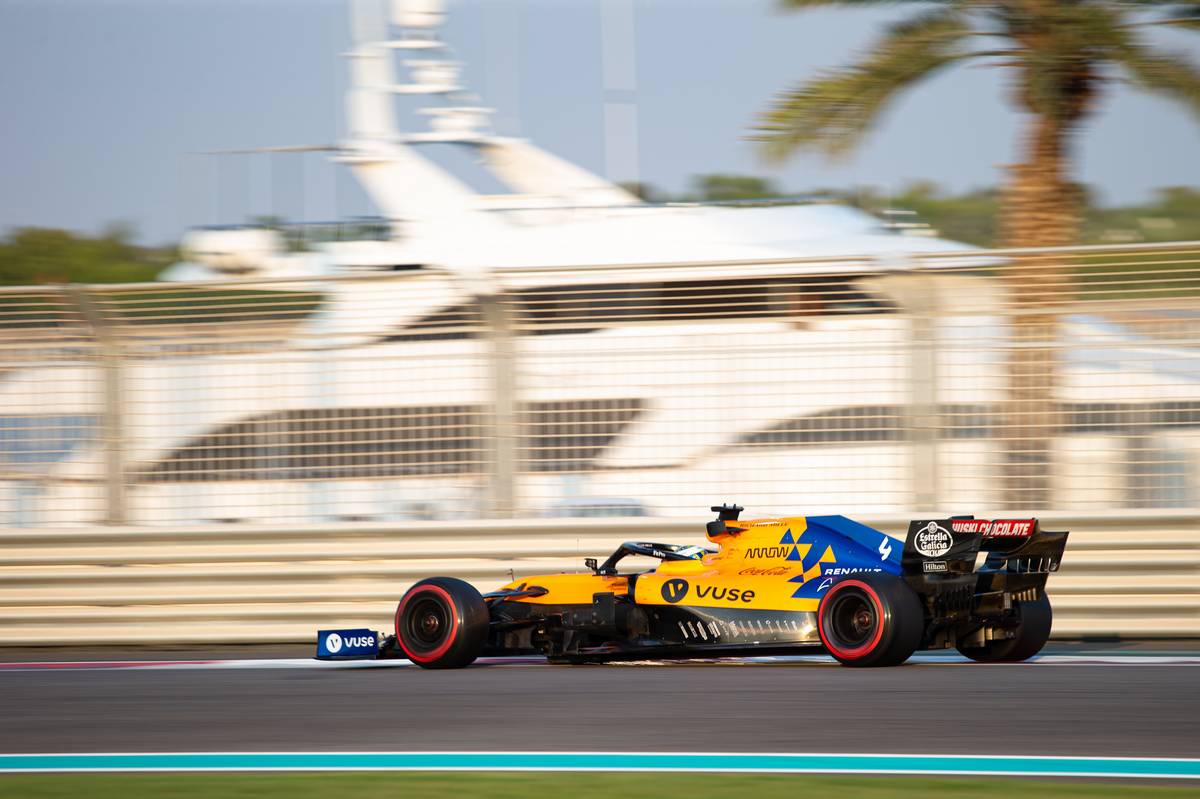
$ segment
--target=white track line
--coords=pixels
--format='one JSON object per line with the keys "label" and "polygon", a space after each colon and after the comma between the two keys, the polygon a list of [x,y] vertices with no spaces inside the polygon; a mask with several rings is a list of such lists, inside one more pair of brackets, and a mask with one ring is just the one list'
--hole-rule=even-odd
{"label": "white track line", "polygon": [[[0,663],[0,672],[109,670],[246,670],[269,669],[322,669],[327,670],[405,668],[414,665],[406,659],[321,661],[311,658],[262,658],[255,659],[112,661],[48,661]],[[1200,654],[1163,655],[1055,654],[1036,657],[1029,664],[1042,666],[1084,665],[1089,666],[1200,666]],[[738,666],[805,664],[832,666],[836,662],[826,655],[793,655],[718,659],[617,661],[606,666],[652,666],[661,667],[707,665]],[[920,653],[910,659],[910,663],[928,666],[981,666],[956,654]],[[543,659],[536,657],[516,657],[512,658],[481,658],[478,663],[491,666],[525,666],[544,663]]]}

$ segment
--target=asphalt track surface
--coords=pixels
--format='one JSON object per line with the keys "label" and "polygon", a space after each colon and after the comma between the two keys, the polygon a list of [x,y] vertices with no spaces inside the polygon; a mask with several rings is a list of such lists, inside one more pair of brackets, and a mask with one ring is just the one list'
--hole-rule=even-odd
{"label": "asphalt track surface", "polygon": [[1200,757],[1200,665],[913,665],[881,670],[853,670],[822,662],[781,665],[553,666],[542,664],[479,665],[462,671],[428,671],[415,668],[344,669],[0,670],[0,752],[332,751],[533,750],[549,751],[860,752],[1181,757]]}

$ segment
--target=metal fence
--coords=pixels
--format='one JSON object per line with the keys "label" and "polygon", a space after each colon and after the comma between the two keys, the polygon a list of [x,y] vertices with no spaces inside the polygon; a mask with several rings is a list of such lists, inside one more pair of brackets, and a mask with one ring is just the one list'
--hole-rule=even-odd
{"label": "metal fence", "polygon": [[595,516],[697,517],[716,501],[738,501],[756,514],[840,512],[863,514],[1194,508],[1200,506],[1200,242],[1169,245],[959,253],[920,256],[492,270],[470,276],[414,267],[335,278],[109,286],[45,286],[0,289],[0,523],[15,527],[368,522]]}
{"label": "metal fence", "polygon": [[[412,523],[243,526],[196,525],[170,528],[110,527],[8,531],[0,555],[0,646],[43,645],[312,642],[313,630],[389,624],[403,590],[414,581],[433,575],[451,575],[471,581],[482,591],[493,590],[517,576],[580,570],[585,556],[603,557],[625,539],[703,542],[703,517],[684,520],[642,519],[528,519]],[[1200,637],[1200,544],[1194,535],[1200,516],[1184,511],[1045,514],[1046,528],[1071,530],[1068,555],[1048,584],[1056,637]],[[907,516],[858,517],[875,528],[900,536],[907,530]]]}

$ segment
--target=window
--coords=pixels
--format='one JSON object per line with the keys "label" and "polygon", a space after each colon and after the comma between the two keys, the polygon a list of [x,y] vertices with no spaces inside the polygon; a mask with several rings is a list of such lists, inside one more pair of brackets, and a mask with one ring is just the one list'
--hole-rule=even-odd
{"label": "window", "polygon": [[397,476],[458,474],[483,471],[482,417],[478,409],[468,406],[325,408],[275,412],[236,422],[186,444],[149,470],[150,482],[229,480],[303,480]]}
{"label": "window", "polygon": [[[517,291],[508,298],[516,330],[527,335],[581,334],[613,326],[658,322],[681,323],[710,320],[784,319],[834,315],[887,313],[895,309],[891,303],[862,289],[853,277],[819,276],[680,281],[628,284],[592,284],[535,288]],[[420,341],[469,338],[479,333],[479,314],[473,303],[460,303],[426,315],[383,341]]]}
{"label": "window", "polygon": [[642,410],[642,401],[638,399],[614,399],[607,400],[563,401],[534,403],[527,406],[521,417],[523,446],[519,458],[524,469],[530,471],[577,471],[591,469],[602,453]]}
{"label": "window", "polygon": [[[307,480],[477,474],[486,470],[488,421],[485,409],[475,405],[329,408],[280,411],[240,420],[192,440],[152,466],[142,476],[148,482],[243,480]],[[517,409],[521,431],[518,461],[526,471],[556,471],[592,469],[602,452],[643,409],[639,398],[530,403]]]}
{"label": "window", "polygon": [[[906,408],[902,405],[875,405],[871,406],[848,406],[783,420],[766,428],[741,435],[734,444],[746,446],[791,446],[860,443],[886,443],[906,440]],[[1154,430],[1200,427],[1200,402],[1184,401],[1149,403],[1062,403],[1057,408],[1060,424],[1055,435],[1091,434],[1141,435]],[[940,438],[950,440],[991,437],[1000,434],[1003,423],[1003,406],[999,404],[941,404],[936,428]]]}

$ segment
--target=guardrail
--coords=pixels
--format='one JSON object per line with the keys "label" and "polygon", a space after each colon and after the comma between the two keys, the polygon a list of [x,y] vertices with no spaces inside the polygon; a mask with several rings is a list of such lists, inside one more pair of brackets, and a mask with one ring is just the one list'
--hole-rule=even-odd
{"label": "guardrail", "polygon": [[[582,557],[604,555],[623,540],[703,541],[702,520],[631,519],[429,522],[394,525],[354,524],[300,527],[209,526],[168,530],[121,528],[22,531],[7,535],[0,556],[0,645],[245,643],[310,641],[316,628],[365,625],[387,630],[398,598],[415,579],[436,574],[459,576],[486,590],[520,575],[582,569]],[[1151,514],[1043,515],[1044,527],[1073,531],[1062,571],[1049,579],[1057,637],[1200,637],[1200,516],[1189,512],[1160,512]],[[863,522],[902,537],[908,519],[893,517],[863,518]]]}

